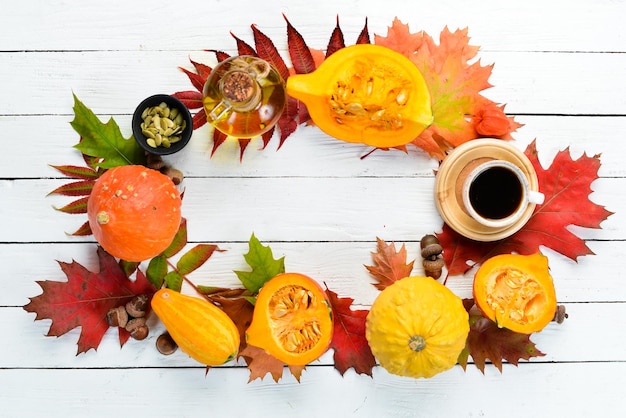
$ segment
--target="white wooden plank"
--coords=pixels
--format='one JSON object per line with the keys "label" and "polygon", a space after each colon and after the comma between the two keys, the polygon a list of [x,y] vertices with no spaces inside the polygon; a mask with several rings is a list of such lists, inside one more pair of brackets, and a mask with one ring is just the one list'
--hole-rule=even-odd
{"label": "white wooden plank", "polygon": [[[0,103],[0,115],[71,114],[73,92],[98,114],[130,114],[145,97],[158,93],[170,93],[193,89],[187,78],[177,67],[190,67],[189,57],[214,66],[215,60],[209,54],[191,50],[171,51],[89,51],[67,52],[5,52],[0,61],[0,76],[4,81],[0,88],[1,97],[11,98]],[[626,70],[626,54],[511,52],[494,52],[480,54],[483,64],[496,63],[490,82],[495,86],[485,92],[486,96],[500,103],[507,103],[507,111],[513,113],[546,114],[626,114],[626,96],[621,77]]]}
{"label": "white wooden plank", "polygon": [[417,416],[440,417],[462,416],[501,417],[555,416],[586,417],[592,416],[621,417],[623,386],[626,382],[626,367],[623,362],[554,364],[550,366],[525,364],[517,368],[505,366],[503,372],[489,371],[484,375],[470,368],[466,374],[459,367],[428,380],[417,380],[392,376],[377,368],[373,379],[348,372],[343,377],[325,367],[310,368],[303,374],[300,385],[291,376],[276,384],[269,378],[247,384],[247,372],[242,369],[212,369],[206,377],[202,369],[184,369],[2,370],[0,376],[3,386],[0,397],[6,416],[34,417],[56,413],[65,417],[84,417],[87,410],[91,417],[108,417],[116,415],[163,417],[181,416],[250,417],[262,416],[311,418],[330,415],[340,417],[398,417]]}
{"label": "white wooden plank", "polygon": [[[232,5],[227,2],[190,1],[174,7],[169,3],[142,0],[129,3],[122,0],[110,0],[105,7],[97,7],[94,1],[56,1],[19,2],[4,10],[5,23],[0,30],[0,50],[116,50],[121,49],[144,50],[163,50],[222,48],[233,44],[230,31],[251,42],[249,25],[254,24],[277,41],[278,47],[284,48],[285,26],[281,13],[285,13],[313,48],[325,48],[338,15],[348,43],[353,43],[367,18],[371,34],[385,35],[395,16],[399,16],[415,32],[423,29],[435,37],[446,25],[452,29],[469,27],[474,43],[490,50],[624,51],[625,32],[621,19],[626,13],[623,2],[606,0],[590,2],[544,1],[539,0],[504,2],[493,0],[474,2],[441,1],[408,8],[404,0],[388,0],[384,4],[371,0],[340,2],[325,0],[316,1],[314,8],[309,3],[282,0],[263,5],[251,4],[237,9],[238,15],[233,17]],[[177,25],[170,30],[155,29],[155,22],[161,22],[165,16]]]}
{"label": "white wooden plank", "polygon": [[[182,212],[189,221],[189,239],[193,241],[247,241],[253,232],[269,241],[369,241],[378,236],[384,239],[400,241],[418,241],[426,233],[440,230],[443,223],[436,209],[433,198],[434,178],[343,178],[321,177],[315,178],[227,178],[210,179],[190,178],[184,180],[185,197]],[[0,206],[0,235],[2,242],[74,242],[77,238],[65,235],[76,230],[87,218],[83,215],[71,215],[53,211],[50,206],[59,207],[73,200],[64,196],[52,196],[45,198],[46,194],[68,181],[58,180],[0,180],[0,191],[6,204]],[[623,178],[602,178],[595,181],[593,199],[613,211],[621,209],[625,191]],[[586,239],[621,239],[625,235],[621,212],[604,221],[600,230],[584,229],[576,233]]]}
{"label": "white wooden plank", "polygon": [[[408,155],[400,151],[376,151],[364,159],[359,158],[371,151],[369,147],[345,143],[326,136],[316,127],[301,127],[278,149],[278,138],[274,137],[264,151],[259,140],[252,140],[240,162],[238,145],[233,140],[226,143],[211,157],[212,143],[211,130],[206,126],[196,131],[190,144],[180,153],[165,157],[168,163],[180,169],[189,177],[298,177],[326,175],[341,177],[401,176],[405,177],[432,176],[438,163],[416,147],[408,146]],[[585,152],[590,156],[601,154],[600,176],[626,177],[626,170],[620,152],[612,152],[623,146],[623,133],[626,129],[626,117],[517,116],[517,120],[525,125],[515,133],[515,145],[523,151],[531,141],[536,140],[540,161],[547,168],[557,152],[569,148],[573,159],[579,158]],[[55,116],[0,116],[0,126],[11,140],[3,142],[6,151],[0,154],[0,178],[24,178],[61,177],[59,173],[48,164],[62,165],[67,164],[84,165],[79,152],[71,147],[78,142],[78,135],[70,126],[73,115]],[[115,119],[125,139],[130,137],[130,115],[116,115]],[[45,134],[36,132],[43,125],[47,126]],[[98,115],[105,123],[110,116]]]}
{"label": "white wooden plank", "polygon": [[[76,356],[80,329],[76,329],[58,338],[45,336],[49,330],[50,320],[34,321],[35,315],[19,308],[0,308],[0,326],[13,337],[5,342],[0,350],[0,368],[64,368],[129,367],[200,367],[201,365],[179,351],[168,357],[158,353],[155,347],[156,338],[165,330],[154,314],[147,319],[151,331],[147,339],[140,341],[130,340],[121,350],[116,330],[112,328],[105,336],[98,349]],[[563,324],[550,323],[542,332],[531,335],[531,339],[546,356],[533,358],[531,362],[545,363],[564,362],[607,362],[626,361],[626,333],[617,331],[626,328],[626,302],[614,303],[579,303],[565,304],[569,317]],[[312,365],[333,365],[331,351],[319,360]],[[244,366],[243,360],[226,366]],[[29,346],[29,350],[22,349]]]}
{"label": "white wooden plank", "polygon": [[[320,242],[269,242],[276,259],[284,256],[287,270],[306,274],[323,283],[340,296],[353,298],[355,306],[369,306],[379,292],[369,284],[375,282],[363,265],[372,265],[371,253],[376,251],[376,244],[373,239],[367,242],[344,243]],[[549,258],[551,273],[554,278],[558,303],[610,302],[626,302],[626,290],[622,259],[626,249],[623,241],[600,241],[588,243],[596,255],[581,257],[577,263],[547,249],[542,249]],[[0,265],[4,266],[4,277],[11,281],[0,295],[0,306],[24,306],[33,297],[41,293],[41,289],[35,282],[41,280],[65,281],[65,277],[55,260],[70,263],[74,260],[92,271],[98,271],[95,244],[0,244]],[[236,288],[242,287],[233,270],[249,270],[242,256],[249,251],[247,243],[228,243],[217,243],[224,252],[216,253],[198,270],[189,275],[189,279],[198,284]],[[472,298],[472,281],[474,270],[463,276],[449,277],[446,285],[462,298]],[[423,275],[418,242],[395,241],[397,250],[405,244],[408,260],[415,260],[413,275]],[[257,236],[264,242],[263,237]]]}

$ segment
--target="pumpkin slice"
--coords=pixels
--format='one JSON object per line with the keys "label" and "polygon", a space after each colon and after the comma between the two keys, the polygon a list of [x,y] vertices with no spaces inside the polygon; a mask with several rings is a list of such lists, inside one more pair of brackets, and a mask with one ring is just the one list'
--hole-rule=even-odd
{"label": "pumpkin slice", "polygon": [[469,331],[469,316],[463,305],[462,300],[446,287],[430,277],[412,276],[397,281],[383,290],[375,300],[366,319],[366,337],[372,351],[382,367],[392,374],[417,378],[428,378],[453,367],[456,363],[459,355],[464,348]]}
{"label": "pumpkin slice", "polygon": [[98,178],[88,199],[88,214],[89,224],[95,238],[108,253],[123,260],[137,262],[147,260],[159,254],[169,246],[180,226],[182,201],[178,190],[169,177],[155,170],[138,165],[129,165],[111,168]]}
{"label": "pumpkin slice", "polygon": [[323,131],[329,135],[348,142],[361,143],[380,148],[388,148],[401,146],[413,141],[433,120],[430,95],[422,74],[410,60],[401,54],[385,47],[368,44],[361,44],[343,48],[332,54],[313,73],[290,76],[287,81],[287,93],[305,104],[314,123]]}
{"label": "pumpkin slice", "polygon": [[557,307],[556,294],[552,278],[549,272],[548,260],[546,256],[539,253],[533,255],[505,254],[492,257],[483,263],[474,275],[473,292],[476,305],[486,317],[496,322],[498,326],[520,333],[528,334],[542,330],[554,317]]}
{"label": "pumpkin slice", "polygon": [[319,358],[328,348],[331,341],[333,329],[332,314],[332,309],[324,291],[317,282],[307,276],[296,273],[284,273],[276,276],[270,280],[261,288],[255,304],[252,322],[246,332],[246,340],[248,344],[261,348],[274,357],[288,365],[295,366],[303,366]]}

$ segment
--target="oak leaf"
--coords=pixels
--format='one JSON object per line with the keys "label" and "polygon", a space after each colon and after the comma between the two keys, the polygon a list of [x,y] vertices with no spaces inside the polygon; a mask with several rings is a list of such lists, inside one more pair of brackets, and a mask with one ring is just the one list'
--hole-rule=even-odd
{"label": "oak leaf", "polygon": [[[470,314],[470,331],[467,340],[466,347],[459,357],[459,362],[465,371],[467,364],[468,357],[470,354],[476,366],[483,374],[487,359],[491,360],[492,364],[502,373],[502,361],[504,360],[514,365],[518,365],[520,359],[528,360],[533,357],[540,357],[546,355],[538,350],[535,345],[530,339],[530,335],[513,332],[505,328],[499,328],[496,323],[480,315]],[[473,300],[471,304],[466,304],[466,307],[473,304]]]}
{"label": "oak leaf", "polygon": [[378,282],[373,285],[378,289],[382,290],[396,281],[409,276],[413,269],[414,261],[407,263],[407,253],[404,243],[400,249],[396,251],[394,243],[388,244],[383,239],[377,238],[377,251],[372,253],[372,258],[374,262],[374,266],[365,266]]}
{"label": "oak leaf", "polygon": [[505,239],[493,242],[477,242],[463,237],[446,225],[437,236],[444,249],[443,255],[449,275],[463,274],[478,264],[495,255],[513,252],[528,255],[539,252],[542,245],[548,247],[575,261],[581,256],[593,254],[583,239],[579,238],[569,227],[573,225],[586,228],[600,228],[601,223],[613,213],[601,206],[590,201],[591,183],[597,179],[600,165],[600,155],[590,157],[585,154],[573,161],[568,149],[558,152],[549,167],[545,170],[540,164],[535,140],[524,150],[537,172],[539,189],[545,196],[544,203],[537,206],[529,221],[515,234]]}
{"label": "oak leaf", "polygon": [[[60,336],[77,327],[81,327],[77,354],[84,353],[91,349],[97,349],[102,338],[109,328],[106,318],[109,309],[125,304],[135,296],[141,294],[153,295],[155,288],[149,283],[141,272],[137,271],[135,280],[129,279],[114,257],[105,252],[102,248],[98,247],[97,252],[99,263],[99,272],[91,272],[75,261],[71,263],[59,262],[60,267],[67,277],[67,282],[51,281],[37,281],[44,292],[40,295],[30,298],[30,302],[24,306],[25,311],[36,313],[36,320],[52,319],[47,336]],[[124,345],[128,338],[128,333],[120,332],[120,345]]]}
{"label": "oak leaf", "polygon": [[479,60],[475,60],[479,47],[469,45],[468,29],[451,32],[447,27],[440,33],[439,44],[429,35],[423,31],[411,33],[408,26],[396,18],[388,29],[386,37],[375,35],[375,44],[388,47],[408,57],[422,73],[431,94],[432,107],[434,122],[421,134],[412,143],[428,152],[432,156],[443,159],[446,151],[470,140],[483,136],[492,136],[503,139],[511,139],[510,134],[522,125],[512,118],[498,114],[498,132],[486,128],[484,120],[485,109],[495,112],[504,109],[480,94],[484,90],[490,87],[489,79],[493,65],[483,66]]}
{"label": "oak leaf", "polygon": [[334,367],[343,375],[348,369],[353,368],[357,374],[366,374],[372,377],[372,369],[376,365],[376,361],[367,341],[365,335],[365,324],[368,310],[353,310],[351,306],[353,302],[353,298],[339,298],[336,293],[327,288],[326,293],[329,298],[332,309],[333,319],[333,336],[330,346],[334,351]]}

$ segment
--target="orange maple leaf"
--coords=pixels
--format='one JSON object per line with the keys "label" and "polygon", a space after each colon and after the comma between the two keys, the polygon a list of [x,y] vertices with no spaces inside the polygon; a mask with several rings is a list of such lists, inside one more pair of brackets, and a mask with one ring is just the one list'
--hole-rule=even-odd
{"label": "orange maple leaf", "polygon": [[399,251],[396,251],[394,243],[388,244],[383,239],[377,238],[377,252],[371,254],[374,262],[375,266],[365,266],[378,282],[373,285],[378,289],[382,290],[396,281],[409,276],[413,269],[414,261],[407,263],[407,253],[404,243]]}
{"label": "orange maple leaf", "polygon": [[[441,33],[438,46],[433,38],[424,32],[411,33],[408,26],[396,18],[388,30],[386,37],[375,35],[375,43],[392,49],[403,54],[413,61],[423,75],[431,95],[434,122],[417,138],[412,143],[428,152],[432,156],[443,159],[446,151],[470,140],[483,136],[489,136],[505,139],[511,139],[510,133],[522,126],[511,117],[505,117],[504,121],[509,123],[502,124],[502,115],[496,113],[498,108],[501,112],[503,108],[483,96],[479,92],[490,87],[489,79],[493,65],[483,66],[479,60],[470,64],[469,61],[475,58],[479,48],[469,45],[468,29],[452,32],[446,27]],[[498,130],[488,129],[479,132],[482,128],[495,126],[489,121],[497,121]],[[485,115],[493,118],[485,123]]]}

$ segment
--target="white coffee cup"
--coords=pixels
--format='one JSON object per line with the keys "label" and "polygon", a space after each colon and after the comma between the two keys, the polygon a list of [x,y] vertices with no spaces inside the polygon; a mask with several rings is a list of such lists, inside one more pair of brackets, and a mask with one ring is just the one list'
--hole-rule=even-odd
{"label": "white coffee cup", "polygon": [[470,216],[479,223],[490,228],[499,228],[506,227],[515,223],[522,217],[529,205],[543,203],[545,197],[542,193],[530,189],[529,181],[518,166],[508,161],[502,160],[488,160],[474,168],[468,175],[463,184],[462,195],[464,208]]}

